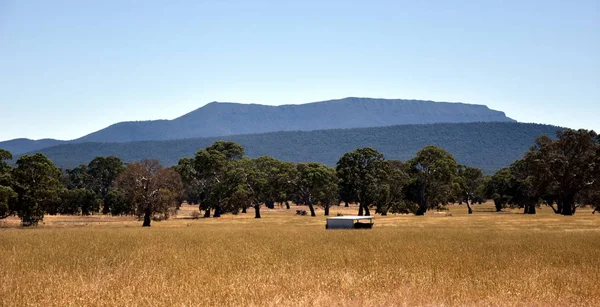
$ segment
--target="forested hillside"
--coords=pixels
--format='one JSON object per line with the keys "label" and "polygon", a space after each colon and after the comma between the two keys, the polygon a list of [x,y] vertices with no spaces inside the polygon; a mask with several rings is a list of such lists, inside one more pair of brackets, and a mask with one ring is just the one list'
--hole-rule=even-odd
{"label": "forested hillside", "polygon": [[380,151],[389,159],[409,160],[417,151],[427,145],[434,145],[447,150],[454,155],[459,163],[483,169],[487,174],[508,165],[521,157],[533,143],[535,138],[541,135],[554,136],[559,127],[535,124],[513,123],[463,123],[452,124],[404,125],[373,128],[339,129],[302,132],[298,131],[188,139],[168,141],[147,141],[123,143],[94,143],[66,144],[40,150],[56,163],[59,167],[68,168],[87,163],[95,157],[114,155],[127,162],[136,161],[146,158],[157,159],[164,165],[175,165],[181,157],[191,157],[200,149],[208,146],[217,140],[232,140],[245,147],[249,157],[268,155],[284,161],[303,162],[311,161],[334,165],[343,154],[360,147],[370,146]]}

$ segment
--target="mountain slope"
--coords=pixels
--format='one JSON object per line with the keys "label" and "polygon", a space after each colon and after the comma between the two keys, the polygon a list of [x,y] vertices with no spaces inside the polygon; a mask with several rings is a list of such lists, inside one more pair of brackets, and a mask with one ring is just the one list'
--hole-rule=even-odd
{"label": "mountain slope", "polygon": [[343,99],[296,105],[267,106],[263,105],[213,102],[185,115],[173,120],[126,122],[118,123],[78,139],[73,142],[123,142],[147,140],[170,140],[187,138],[221,136],[282,131],[306,131],[343,128],[376,127],[405,124],[480,122],[515,122],[502,112],[493,110],[481,105],[413,100],[358,98],[347,98]]}
{"label": "mountain slope", "polygon": [[343,154],[357,148],[369,146],[377,149],[384,153],[388,159],[408,160],[414,156],[417,151],[427,145],[435,145],[443,148],[454,154],[459,163],[481,168],[488,173],[509,165],[524,154],[534,142],[535,138],[543,134],[554,136],[559,127],[535,124],[513,123],[461,123],[451,124],[404,125],[372,128],[339,129],[302,132],[298,131],[188,139],[167,141],[147,141],[123,143],[92,143],[66,144],[40,150],[61,167],[66,168],[87,163],[97,156],[115,155],[128,162],[137,161],[144,158],[159,159],[164,165],[174,165],[181,157],[191,157],[200,149],[208,146],[217,140],[229,140],[237,142],[244,146],[248,155],[252,157],[267,155],[286,161],[301,162],[313,161],[334,165]]}
{"label": "mountain slope", "polygon": [[20,139],[15,139],[7,141],[0,142],[0,148],[7,150],[14,155],[32,151],[36,151],[45,148],[55,146],[66,142],[52,139],[48,139],[34,140],[22,138]]}

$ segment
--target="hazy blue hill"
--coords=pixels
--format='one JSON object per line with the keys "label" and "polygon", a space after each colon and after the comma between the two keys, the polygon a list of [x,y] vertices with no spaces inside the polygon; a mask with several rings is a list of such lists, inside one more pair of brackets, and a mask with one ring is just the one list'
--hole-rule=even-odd
{"label": "hazy blue hill", "polygon": [[362,147],[369,146],[377,149],[384,153],[388,159],[408,160],[419,150],[427,145],[435,145],[450,151],[460,163],[478,167],[489,173],[506,166],[518,159],[527,151],[537,137],[544,134],[554,136],[559,127],[535,124],[513,123],[474,123],[407,125],[367,128],[280,132],[164,141],[146,141],[123,143],[94,143],[64,144],[39,151],[47,155],[59,166],[67,168],[91,161],[96,156],[116,155],[129,162],[147,158],[157,159],[166,165],[174,165],[181,157],[191,157],[200,149],[208,146],[217,140],[231,140],[242,144],[251,158],[267,155],[286,161],[302,162],[313,161],[334,165],[343,153]]}
{"label": "hazy blue hill", "polygon": [[515,122],[502,112],[493,110],[481,105],[413,100],[358,98],[343,99],[296,105],[268,106],[264,105],[214,102],[173,120],[126,122],[118,123],[74,141],[77,142],[122,142],[148,140],[170,140],[186,138],[204,137],[284,131],[306,131],[342,128],[375,127],[405,124],[480,122]]}
{"label": "hazy blue hill", "polygon": [[33,140],[24,138],[20,138],[2,142],[0,142],[0,148],[10,151],[14,155],[38,150],[49,147],[55,146],[66,142],[62,141],[50,139]]}
{"label": "hazy blue hill", "polygon": [[407,124],[451,123],[474,122],[515,122],[502,112],[493,110],[483,105],[412,100],[360,98],[346,98],[342,99],[296,105],[266,106],[267,105],[212,102],[198,109],[173,120],[161,120],[121,122],[72,141],[61,141],[49,139],[39,140],[17,139],[0,143],[0,147],[9,150],[15,155],[65,143],[104,142],[125,142],[151,140],[171,140],[204,137],[214,137],[284,131],[306,131],[368,127],[378,127]]}

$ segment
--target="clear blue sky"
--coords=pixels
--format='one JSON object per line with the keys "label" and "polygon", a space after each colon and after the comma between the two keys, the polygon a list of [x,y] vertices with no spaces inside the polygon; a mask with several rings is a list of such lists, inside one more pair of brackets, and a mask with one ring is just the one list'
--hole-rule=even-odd
{"label": "clear blue sky", "polygon": [[0,0],[0,140],[22,137],[72,139],[124,120],[172,119],[212,101],[271,104],[294,104],[353,96],[421,99],[485,104],[523,122],[547,123],[575,128],[600,129],[600,0],[480,1],[336,1],[332,0],[264,1],[245,0],[197,1],[55,1]]}

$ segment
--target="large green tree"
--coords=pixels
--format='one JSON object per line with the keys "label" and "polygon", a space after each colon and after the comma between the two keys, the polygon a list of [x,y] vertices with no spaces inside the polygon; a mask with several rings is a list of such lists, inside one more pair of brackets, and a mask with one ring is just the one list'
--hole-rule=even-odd
{"label": "large green tree", "polygon": [[588,190],[593,188],[600,177],[600,141],[595,131],[566,129],[558,131],[556,140],[552,140],[546,137],[539,138],[535,146],[530,149],[524,160],[528,167],[528,173],[531,178],[531,183],[539,194],[550,195],[555,198],[559,209],[553,209],[558,213],[565,215],[573,215],[579,205],[575,201]]}
{"label": "large green tree", "polygon": [[[125,166],[119,158],[114,156],[107,157],[96,157],[89,163],[86,169],[88,178],[81,174],[81,177],[85,180],[89,181],[89,186],[84,186],[94,191],[101,200],[103,204],[103,213],[110,213],[110,207],[107,201],[107,195],[113,183],[125,169]],[[81,172],[76,172],[77,174]]]}
{"label": "large green tree", "polygon": [[[223,202],[228,197],[227,192],[231,189],[231,185],[227,183],[226,179],[232,163],[243,158],[245,153],[243,147],[235,142],[217,141],[213,145],[201,150],[195,155],[194,162],[194,174],[184,179],[187,186],[194,185],[199,196],[201,210],[205,210],[205,217],[210,217],[210,210],[214,210],[214,217],[219,217],[223,212]],[[198,182],[187,181],[192,178]]]}
{"label": "large green tree", "polygon": [[203,195],[203,181],[201,181],[196,170],[194,163],[194,159],[185,157],[179,160],[178,164],[174,169],[180,174],[184,188],[184,192],[183,197],[189,204],[199,204],[202,199]]}
{"label": "large green tree", "polygon": [[387,215],[388,211],[398,212],[400,208],[406,207],[404,190],[409,181],[409,178],[404,165],[400,160],[387,160],[385,172],[386,174],[385,180],[377,186],[377,196],[376,198],[377,212],[383,216]]}
{"label": "large green tree", "polygon": [[60,201],[60,194],[64,188],[59,180],[61,174],[58,168],[43,154],[38,153],[33,155],[25,155],[20,157],[16,162],[17,166],[13,171],[15,190],[18,195],[18,199],[16,207],[17,214],[22,220],[23,226],[36,225],[39,221],[43,220],[44,214],[49,208],[56,208]]}
{"label": "large green tree", "polygon": [[12,173],[11,175],[12,170],[10,165],[5,161],[12,160],[12,154],[6,150],[0,149],[0,219],[5,218],[11,215],[14,211],[17,198],[17,194],[13,191]]}
{"label": "large green tree", "polygon": [[324,210],[324,215],[328,217],[330,208],[334,203],[338,203],[338,180],[336,170],[322,164],[321,163],[301,163],[297,164],[297,170],[296,175],[292,180],[294,188],[294,193],[297,197],[298,201],[308,206],[312,217],[316,216],[315,211],[315,205],[320,205]]}
{"label": "large green tree", "polygon": [[447,203],[451,195],[452,184],[456,175],[457,168],[457,164],[453,156],[445,150],[432,146],[427,146],[417,153],[417,156],[407,162],[407,170],[412,179],[410,186],[411,192],[409,194],[414,202],[419,205],[416,215],[424,215],[428,209],[436,207],[443,203]]}
{"label": "large green tree", "polygon": [[143,226],[151,226],[151,220],[155,215],[159,214],[165,218],[169,218],[169,209],[177,207],[179,198],[183,192],[183,188],[179,174],[172,169],[162,167],[157,160],[143,160],[137,163],[130,163],[127,167],[115,181],[115,187],[122,191],[124,198],[133,212],[141,218],[143,215]]}
{"label": "large green tree", "polygon": [[100,208],[100,201],[97,196],[94,192],[88,189],[82,188],[74,188],[76,189],[64,190],[61,195],[61,203],[58,210],[60,214],[77,214],[88,215],[99,212]]}
{"label": "large green tree", "polygon": [[472,214],[473,212],[471,205],[472,205],[475,199],[482,198],[479,194],[480,189],[484,182],[484,178],[482,170],[480,169],[462,165],[458,165],[456,181],[458,188],[458,197],[466,203],[468,210],[468,214]]}
{"label": "large green tree", "polygon": [[511,187],[511,180],[512,176],[510,168],[503,168],[497,172],[492,176],[485,181],[485,197],[494,201],[496,212],[499,212],[507,206],[511,199],[510,191]]}
{"label": "large green tree", "polygon": [[360,205],[358,215],[370,215],[369,207],[376,202],[378,187],[386,181],[386,163],[383,154],[372,148],[360,148],[348,153],[344,154],[337,163],[336,170],[340,183],[340,192],[341,190],[345,201],[356,202]]}

